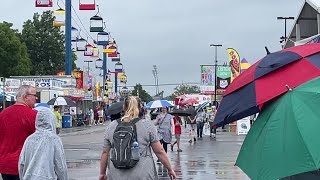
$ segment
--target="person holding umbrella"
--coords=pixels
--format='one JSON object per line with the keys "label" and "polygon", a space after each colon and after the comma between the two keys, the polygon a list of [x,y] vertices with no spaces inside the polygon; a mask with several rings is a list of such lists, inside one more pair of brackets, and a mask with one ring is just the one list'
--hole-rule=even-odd
{"label": "person holding umbrella", "polygon": [[197,131],[197,135],[198,139],[202,140],[203,130],[204,123],[206,114],[205,115],[204,109],[200,109],[196,116]]}
{"label": "person holding umbrella", "polygon": [[208,120],[210,127],[210,136],[211,138],[213,134],[213,138],[216,138],[216,128],[214,128],[214,125],[213,125],[216,112],[216,107],[214,106],[213,105],[212,110],[213,111],[207,112]]}
{"label": "person holding umbrella", "polygon": [[161,113],[156,117],[155,124],[156,125],[158,126],[158,137],[159,135],[160,142],[163,146],[163,148],[167,153],[167,145],[170,144],[171,144],[173,131],[174,131],[174,123],[173,116],[169,114],[168,113],[168,108],[166,107],[162,107],[161,109]]}

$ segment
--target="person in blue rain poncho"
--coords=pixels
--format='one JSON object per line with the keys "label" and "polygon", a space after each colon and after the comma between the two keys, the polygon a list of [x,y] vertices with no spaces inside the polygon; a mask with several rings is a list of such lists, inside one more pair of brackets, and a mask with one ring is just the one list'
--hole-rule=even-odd
{"label": "person in blue rain poncho", "polygon": [[60,138],[56,133],[55,122],[56,118],[52,111],[48,108],[44,107],[38,107],[34,109],[37,111],[36,121],[35,124],[36,128],[36,132],[29,136],[26,140],[20,155],[19,162],[19,174],[20,180],[67,180],[68,178],[67,168],[63,146],[62,142]]}

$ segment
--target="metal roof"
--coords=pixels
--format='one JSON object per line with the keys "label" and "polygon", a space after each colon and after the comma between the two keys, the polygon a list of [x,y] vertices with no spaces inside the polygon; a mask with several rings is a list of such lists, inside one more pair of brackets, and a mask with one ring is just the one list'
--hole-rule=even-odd
{"label": "metal roof", "polygon": [[301,39],[304,39],[315,35],[318,34],[317,15],[320,11],[320,0],[306,0],[303,4],[300,11],[298,15],[295,19],[295,23],[294,23],[288,36],[288,40],[285,45],[284,48],[286,48],[294,46],[294,42],[296,41],[296,24],[300,24],[300,29]]}

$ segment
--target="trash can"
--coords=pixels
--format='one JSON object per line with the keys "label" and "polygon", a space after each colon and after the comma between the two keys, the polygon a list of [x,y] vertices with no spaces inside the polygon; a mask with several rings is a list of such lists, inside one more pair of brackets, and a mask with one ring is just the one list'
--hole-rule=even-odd
{"label": "trash can", "polygon": [[62,116],[62,127],[64,128],[68,128],[72,127],[72,119],[70,115],[66,115]]}

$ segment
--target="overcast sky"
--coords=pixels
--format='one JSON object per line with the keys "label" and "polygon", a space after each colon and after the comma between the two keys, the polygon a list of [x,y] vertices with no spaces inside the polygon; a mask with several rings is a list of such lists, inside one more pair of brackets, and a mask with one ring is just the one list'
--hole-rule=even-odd
{"label": "overcast sky", "polygon": [[[300,0],[202,0],[164,0],[160,1],[150,0],[95,0],[99,4],[102,17],[106,20],[108,29],[118,44],[121,55],[121,60],[125,67],[128,78],[128,85],[143,84],[154,84],[154,79],[152,73],[153,65],[157,65],[158,69],[159,84],[166,83],[172,83],[191,82],[200,83],[200,64],[214,64],[214,49],[208,46],[212,43],[221,44],[224,46],[218,49],[218,60],[221,64],[227,61],[227,53],[226,48],[232,47],[238,51],[241,58],[246,58],[251,64],[266,54],[264,46],[268,47],[271,52],[282,49],[278,39],[284,35],[284,21],[277,21],[277,16],[297,16],[304,1]],[[1,0],[5,2],[0,7],[0,21],[12,22],[15,28],[21,30],[24,21],[31,18],[35,12],[58,9],[55,1],[55,8],[34,8],[34,0]],[[83,24],[89,29],[89,18],[94,15],[96,11],[78,11],[78,0],[72,0],[73,5]],[[73,11],[73,26],[83,31],[82,36],[87,36],[79,20]],[[172,93],[174,86],[162,86],[159,90],[164,90],[166,95]],[[82,68],[86,65],[82,62],[87,59],[80,55],[77,64]],[[155,87],[144,87],[152,96],[155,91]],[[114,63],[108,61],[109,69],[114,70]],[[288,34],[291,29],[293,21],[288,21]],[[89,34],[95,39],[95,33]],[[99,75],[97,70],[93,73]]]}

